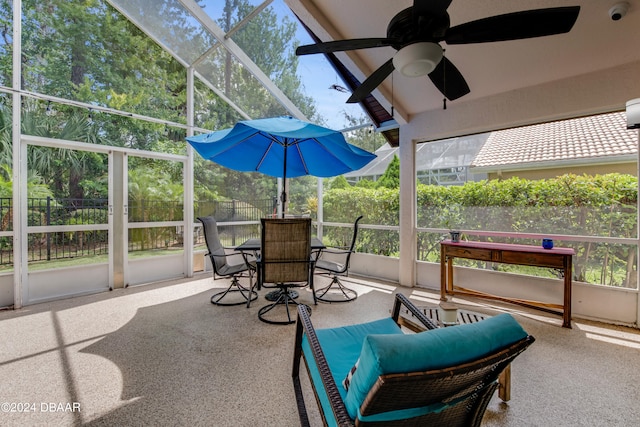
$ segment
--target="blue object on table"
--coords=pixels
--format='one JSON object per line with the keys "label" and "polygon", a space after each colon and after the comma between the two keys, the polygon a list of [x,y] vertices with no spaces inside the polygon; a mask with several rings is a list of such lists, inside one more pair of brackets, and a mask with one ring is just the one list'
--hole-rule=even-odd
{"label": "blue object on table", "polygon": [[553,244],[553,240],[551,239],[543,239],[542,242],[542,247],[545,249],[552,249],[554,245]]}

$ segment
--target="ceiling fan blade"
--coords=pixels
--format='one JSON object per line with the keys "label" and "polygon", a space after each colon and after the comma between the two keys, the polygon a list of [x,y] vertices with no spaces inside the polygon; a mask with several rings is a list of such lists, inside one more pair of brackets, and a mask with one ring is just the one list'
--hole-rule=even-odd
{"label": "ceiling fan blade", "polygon": [[413,8],[414,14],[421,15],[434,15],[438,16],[444,13],[448,8],[452,1],[453,0],[414,0],[413,4]]}
{"label": "ceiling fan blade", "polygon": [[448,99],[452,101],[470,93],[470,90],[468,85],[461,73],[453,63],[444,56],[436,67],[429,75],[429,77],[438,90]]}
{"label": "ceiling fan blade", "polygon": [[389,59],[386,63],[381,66],[375,71],[355,90],[347,101],[347,103],[355,103],[360,102],[366,98],[371,92],[389,76],[394,70],[393,60]]}
{"label": "ceiling fan blade", "polygon": [[363,38],[361,39],[354,39],[334,41],[300,46],[297,48],[295,53],[299,56],[304,55],[322,53],[329,53],[341,51],[353,50],[370,48],[390,46],[399,42],[395,39],[383,38]]}
{"label": "ceiling fan blade", "polygon": [[444,39],[447,44],[461,44],[478,43],[513,40],[530,38],[565,33],[570,31],[577,19],[580,10],[580,6],[551,8],[523,11],[495,16],[473,21],[453,27],[448,30]]}

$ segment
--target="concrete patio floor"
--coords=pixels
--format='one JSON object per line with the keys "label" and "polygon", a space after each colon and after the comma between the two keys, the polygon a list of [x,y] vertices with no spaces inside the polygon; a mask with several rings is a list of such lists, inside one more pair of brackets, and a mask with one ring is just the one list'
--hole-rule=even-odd
{"label": "concrete patio floor", "polygon": [[[213,281],[208,274],[189,279],[147,285],[30,306],[18,310],[0,312],[0,425],[5,426],[128,426],[132,425],[213,426],[299,426],[291,376],[294,325],[278,326],[259,322],[256,311],[266,303],[263,290],[252,306],[218,307],[208,302],[213,290],[226,287],[226,280]],[[494,396],[484,417],[482,426],[627,426],[640,424],[640,330],[574,319],[572,329],[560,328],[561,317],[481,300],[455,298],[463,308],[488,314],[509,311],[537,341],[512,364],[512,400],[505,404]],[[437,305],[437,291],[418,288],[402,288],[394,284],[349,277],[349,284],[359,292],[358,300],[344,304],[320,304],[313,308],[312,319],[318,328],[373,320],[388,315],[395,291],[409,296],[418,305]],[[320,425],[320,418],[306,378],[302,380],[313,425]],[[301,290],[300,301],[312,303],[309,290]],[[317,287],[327,279],[317,278]]]}

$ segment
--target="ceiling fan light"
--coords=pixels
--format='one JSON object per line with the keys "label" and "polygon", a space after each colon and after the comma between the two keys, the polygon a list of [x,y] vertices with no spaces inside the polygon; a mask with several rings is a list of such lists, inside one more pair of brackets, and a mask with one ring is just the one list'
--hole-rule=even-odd
{"label": "ceiling fan light", "polygon": [[631,100],[626,103],[627,128],[628,129],[640,129],[640,98],[636,98]]}
{"label": "ceiling fan light", "polygon": [[396,54],[393,59],[393,64],[396,70],[405,76],[410,77],[424,76],[432,72],[441,60],[443,56],[443,50],[439,44],[430,42],[419,42],[401,48]]}

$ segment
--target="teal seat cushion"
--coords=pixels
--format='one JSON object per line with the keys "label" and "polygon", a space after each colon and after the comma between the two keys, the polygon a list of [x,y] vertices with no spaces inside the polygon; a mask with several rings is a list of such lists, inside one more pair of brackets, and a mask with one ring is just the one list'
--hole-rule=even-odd
{"label": "teal seat cushion", "polygon": [[[372,322],[335,328],[315,330],[333,378],[337,385],[343,401],[347,393],[341,383],[357,360],[360,354],[365,337],[371,334],[402,334],[401,330],[391,317]],[[310,375],[319,398],[322,410],[329,426],[336,425],[330,406],[328,397],[323,385],[318,369],[314,362],[313,355],[306,335],[303,335],[302,349],[309,368]]]}
{"label": "teal seat cushion", "polygon": [[[405,372],[424,371],[452,366],[478,359],[518,341],[524,338],[528,335],[510,314],[501,314],[476,323],[436,329],[414,334],[370,334],[364,340],[359,357],[360,361],[358,368],[351,379],[351,384],[344,400],[350,416],[354,419],[359,416],[359,407],[380,375]],[[410,416],[411,410],[393,412],[394,419],[400,419]],[[388,420],[388,414],[380,414],[380,420]],[[370,421],[375,421],[375,417],[366,417]],[[333,345],[329,351],[337,351]],[[346,370],[341,375],[345,375]]]}

